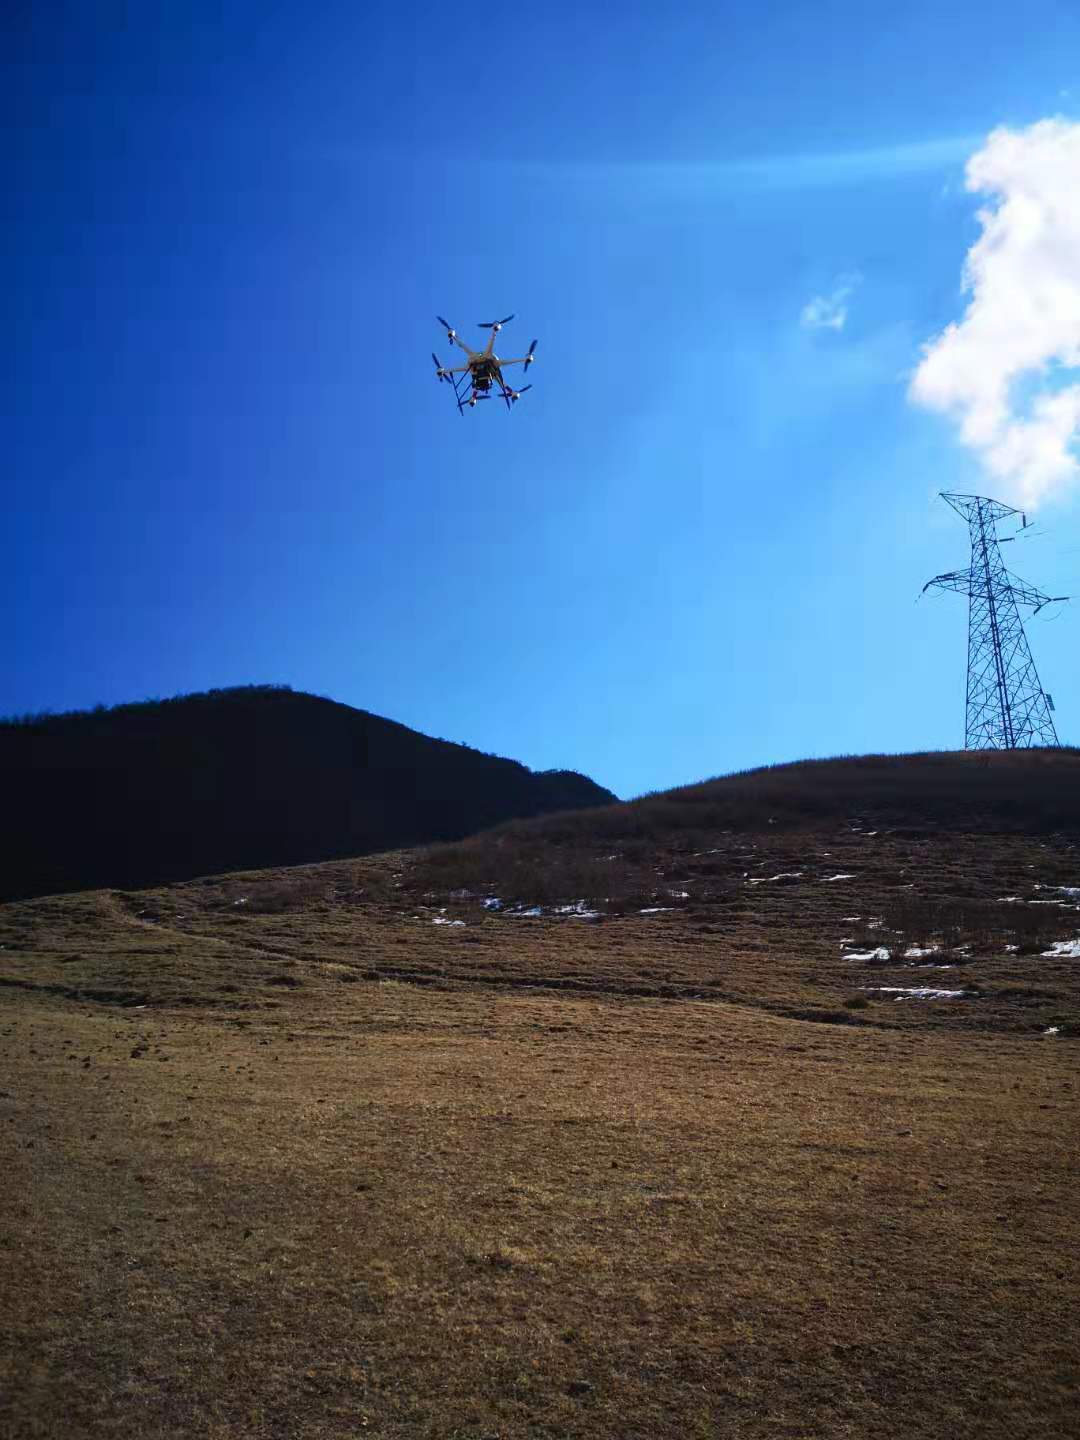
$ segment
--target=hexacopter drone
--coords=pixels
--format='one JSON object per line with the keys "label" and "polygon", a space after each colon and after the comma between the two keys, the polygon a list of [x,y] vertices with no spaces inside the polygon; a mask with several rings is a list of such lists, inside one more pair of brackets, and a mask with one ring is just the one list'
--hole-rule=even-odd
{"label": "hexacopter drone", "polygon": [[488,343],[482,351],[472,351],[459,337],[453,327],[440,316],[435,317],[446,328],[448,341],[462,349],[468,358],[466,364],[456,367],[443,367],[433,351],[432,356],[436,369],[437,380],[452,384],[459,412],[463,413],[464,406],[475,407],[478,400],[492,398],[495,386],[509,409],[531,385],[516,390],[507,384],[501,372],[505,366],[521,363],[526,369],[534,362],[537,340],[533,340],[526,355],[513,359],[502,359],[494,354],[495,337],[504,324],[513,319],[513,314],[498,322],[480,322],[480,328],[491,330]]}

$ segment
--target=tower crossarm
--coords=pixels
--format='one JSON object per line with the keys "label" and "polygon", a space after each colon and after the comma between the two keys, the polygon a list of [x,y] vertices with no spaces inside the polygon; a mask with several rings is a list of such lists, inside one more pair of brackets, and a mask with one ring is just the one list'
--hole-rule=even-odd
{"label": "tower crossarm", "polygon": [[1017,577],[1010,572],[1006,572],[1008,585],[1017,604],[1030,606],[1036,611],[1053,602],[1066,600],[1070,597],[1050,597]]}
{"label": "tower crossarm", "polygon": [[933,578],[924,585],[922,594],[932,587],[952,591],[970,596],[972,586],[972,574],[970,568],[962,571],[949,572]]}
{"label": "tower crossarm", "polygon": [[943,499],[959,514],[970,523],[974,519],[980,517],[989,522],[995,522],[1010,515],[1023,514],[1019,510],[1001,502],[984,497],[954,493],[940,492]]}

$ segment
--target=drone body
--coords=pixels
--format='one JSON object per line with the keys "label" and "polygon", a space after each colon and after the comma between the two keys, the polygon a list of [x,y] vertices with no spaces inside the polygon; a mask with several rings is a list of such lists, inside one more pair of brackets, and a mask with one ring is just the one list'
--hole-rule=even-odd
{"label": "drone body", "polygon": [[513,319],[513,315],[497,322],[481,322],[480,328],[490,330],[491,334],[485,349],[475,352],[463,342],[452,327],[441,317],[435,317],[446,328],[448,341],[463,350],[467,358],[466,364],[456,367],[443,367],[433,352],[437,380],[452,384],[459,412],[463,413],[465,405],[473,409],[479,400],[488,399],[497,392],[503,398],[508,410],[531,385],[516,389],[509,386],[502,373],[504,367],[521,363],[526,370],[534,361],[537,341],[533,340],[526,355],[512,359],[503,359],[494,354],[495,337],[505,323]]}

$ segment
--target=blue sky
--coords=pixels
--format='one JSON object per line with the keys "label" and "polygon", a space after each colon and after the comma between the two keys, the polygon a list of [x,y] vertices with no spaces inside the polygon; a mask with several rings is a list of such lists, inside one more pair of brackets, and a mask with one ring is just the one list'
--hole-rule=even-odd
{"label": "blue sky", "polygon": [[[994,127],[1080,113],[1080,11],[1070,3],[868,6],[853,3],[600,6],[558,3],[507,10],[192,3],[180,6],[16,5],[6,21],[4,105],[10,174],[2,239],[7,343],[4,413],[7,553],[0,590],[11,656],[0,678],[0,713],[69,708],[247,682],[284,681],[534,765],[578,767],[625,796],[759,763],[821,754],[961,745],[967,615],[959,596],[916,598],[925,578],[967,563],[966,533],[937,491],[995,493],[945,417],[912,407],[906,391],[922,345],[962,313],[961,265],[980,231],[963,164]],[[533,389],[510,416],[494,405],[460,418],[431,373],[430,351],[449,359],[436,311],[470,335],[477,320],[514,311],[503,354],[540,339]],[[1067,495],[1039,511],[1039,530],[1010,548],[1013,567],[1047,592],[1080,594],[1080,506]],[[1043,613],[1028,632],[1065,741],[1080,742],[1079,614]],[[846,284],[842,329],[803,324],[807,305]]]}

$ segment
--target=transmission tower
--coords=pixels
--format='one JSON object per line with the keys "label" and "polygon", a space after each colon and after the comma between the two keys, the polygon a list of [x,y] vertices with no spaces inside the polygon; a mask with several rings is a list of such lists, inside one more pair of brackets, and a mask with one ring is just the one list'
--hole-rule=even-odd
{"label": "transmission tower", "polygon": [[1059,744],[1053,719],[1053,699],[1042,688],[1025,635],[1019,609],[1021,605],[1033,606],[1033,614],[1048,604],[1068,597],[1048,597],[1011,574],[1005,567],[999,547],[1013,537],[998,540],[996,522],[1010,515],[1020,515],[1024,528],[1027,518],[1019,511],[987,497],[942,493],[942,498],[968,522],[971,546],[970,568],[937,576],[923,587],[954,591],[969,596],[969,611],[965,749],[1010,749]]}

